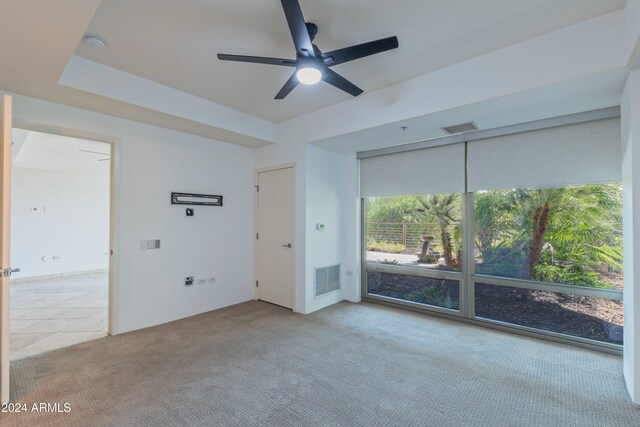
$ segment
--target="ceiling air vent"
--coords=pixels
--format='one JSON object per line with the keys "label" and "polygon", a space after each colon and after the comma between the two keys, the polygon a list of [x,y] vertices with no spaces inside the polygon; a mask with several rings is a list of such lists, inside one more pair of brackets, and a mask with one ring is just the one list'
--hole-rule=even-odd
{"label": "ceiling air vent", "polygon": [[468,123],[464,123],[450,126],[441,128],[444,132],[451,135],[452,134],[457,134],[476,130],[479,128],[472,122],[466,122]]}

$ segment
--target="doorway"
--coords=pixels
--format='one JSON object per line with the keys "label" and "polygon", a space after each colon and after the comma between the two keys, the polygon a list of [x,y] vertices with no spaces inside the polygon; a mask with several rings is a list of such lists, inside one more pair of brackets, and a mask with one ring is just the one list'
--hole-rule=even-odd
{"label": "doorway", "polygon": [[292,166],[273,170],[261,171],[257,172],[257,247],[256,254],[257,267],[256,298],[260,300],[291,309],[294,305],[294,252],[293,248],[294,236],[294,170]]}
{"label": "doorway", "polygon": [[10,293],[10,358],[13,360],[107,336],[109,320],[109,291],[112,146],[108,143],[25,129],[14,128],[12,134],[11,232],[10,237],[12,271]]}

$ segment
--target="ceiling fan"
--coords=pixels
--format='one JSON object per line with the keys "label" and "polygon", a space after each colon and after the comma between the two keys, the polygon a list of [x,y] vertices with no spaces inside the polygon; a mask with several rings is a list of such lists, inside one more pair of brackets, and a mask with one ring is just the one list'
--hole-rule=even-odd
{"label": "ceiling fan", "polygon": [[300,83],[308,85],[315,84],[322,80],[356,97],[364,91],[329,68],[330,67],[393,49],[399,46],[398,40],[395,36],[324,53],[313,43],[319,27],[312,23],[306,23],[298,0],[281,0],[284,11],[296,50],[296,60],[276,58],[222,54],[216,55],[221,60],[256,63],[290,67],[297,69],[274,98],[283,99]]}

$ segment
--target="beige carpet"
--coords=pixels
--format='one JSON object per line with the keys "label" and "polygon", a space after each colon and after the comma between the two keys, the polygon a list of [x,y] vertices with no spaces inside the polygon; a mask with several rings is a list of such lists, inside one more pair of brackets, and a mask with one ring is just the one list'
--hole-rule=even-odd
{"label": "beige carpet", "polygon": [[369,304],[341,304],[304,317],[265,303],[251,302],[141,331],[97,340],[12,362],[12,391],[15,402],[70,402],[72,412],[59,414],[0,414],[0,425],[222,426],[227,425],[301,426],[305,425],[342,426],[396,425],[406,426],[640,426],[640,410],[631,404],[624,387],[621,358]]}

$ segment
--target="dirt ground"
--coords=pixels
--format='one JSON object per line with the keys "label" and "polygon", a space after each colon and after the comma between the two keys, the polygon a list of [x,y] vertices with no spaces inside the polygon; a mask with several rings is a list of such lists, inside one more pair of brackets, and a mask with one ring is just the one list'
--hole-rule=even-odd
{"label": "dirt ground", "polygon": [[623,302],[619,301],[549,292],[533,291],[527,300],[523,301],[520,297],[520,293],[514,288],[483,284],[476,284],[476,316],[526,326],[602,341],[622,344],[623,318]]}
{"label": "dirt ground", "polygon": [[[533,291],[526,300],[522,300],[522,295],[514,288],[484,284],[476,284],[476,316],[484,318],[602,341],[621,344],[624,322],[622,301],[618,301],[549,292]],[[401,299],[408,299],[408,295],[427,288],[435,288],[445,290],[449,298],[458,299],[457,286],[451,286],[454,282],[370,271],[367,280],[369,293]],[[620,287],[622,277],[618,277]],[[427,300],[418,302],[429,303]],[[612,280],[609,275],[606,280]]]}

